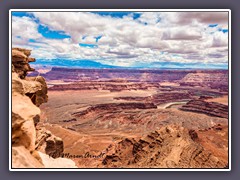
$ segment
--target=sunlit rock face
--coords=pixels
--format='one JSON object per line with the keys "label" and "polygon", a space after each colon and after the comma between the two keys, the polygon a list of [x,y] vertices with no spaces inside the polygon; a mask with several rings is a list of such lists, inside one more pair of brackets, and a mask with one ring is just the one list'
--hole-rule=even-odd
{"label": "sunlit rock face", "polygon": [[[43,103],[47,102],[47,86],[44,78],[40,76],[34,77],[26,77],[28,71],[34,70],[30,67],[29,62],[35,61],[35,59],[30,57],[31,51],[26,49],[17,48],[13,48],[12,51],[12,167],[15,168],[45,168],[43,167],[61,168],[63,164],[67,163],[66,167],[76,167],[74,162],[69,159],[54,157],[58,159],[56,161],[51,157],[47,157],[53,154],[62,154],[64,146],[62,140],[43,128],[38,128],[36,127],[40,119],[40,112],[39,106]],[[38,151],[42,151],[41,153]]]}

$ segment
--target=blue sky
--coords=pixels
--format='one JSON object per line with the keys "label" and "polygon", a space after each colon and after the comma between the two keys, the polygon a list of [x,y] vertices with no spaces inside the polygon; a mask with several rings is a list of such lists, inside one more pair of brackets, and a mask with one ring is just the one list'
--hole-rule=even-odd
{"label": "blue sky", "polygon": [[139,18],[141,14],[140,13],[126,12],[92,12],[98,14],[102,16],[111,16],[113,18],[123,18],[124,16],[128,16],[128,15],[132,16],[133,19],[135,19]]}
{"label": "blue sky", "polygon": [[96,44],[92,44],[80,43],[79,46],[89,48],[97,48],[97,45]]}
{"label": "blue sky", "polygon": [[70,36],[66,34],[64,34],[66,33],[62,31],[58,31],[50,30],[47,26],[39,25],[38,27],[38,31],[43,37],[53,39],[61,39],[68,38],[72,37]]}
{"label": "blue sky", "polygon": [[23,17],[25,16],[30,17],[35,17],[31,14],[26,12],[12,12],[12,16]]}
{"label": "blue sky", "polygon": [[175,67],[191,67],[220,68],[227,68],[228,56],[228,15],[223,12],[193,12],[195,13],[186,12],[103,12],[12,12],[12,36],[13,46],[22,47],[32,49],[32,56],[44,60],[53,59],[57,64],[57,59],[63,59],[70,62],[85,60],[93,61],[111,66],[134,67],[140,67],[140,64],[147,68],[160,68],[164,66]]}

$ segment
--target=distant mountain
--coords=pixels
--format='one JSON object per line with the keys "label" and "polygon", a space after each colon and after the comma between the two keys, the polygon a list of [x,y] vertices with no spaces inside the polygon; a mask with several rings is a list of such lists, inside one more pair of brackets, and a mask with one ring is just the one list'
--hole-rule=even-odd
{"label": "distant mountain", "polygon": [[195,63],[189,63],[171,62],[152,62],[148,63],[139,63],[135,64],[135,68],[142,69],[186,69],[184,70],[189,69],[226,69],[228,68],[227,64],[207,64],[199,62]]}
{"label": "distant mountain", "polygon": [[205,64],[200,62],[196,63],[190,63],[170,62],[148,62],[150,63],[137,62],[131,67],[116,66],[112,65],[102,64],[102,63],[90,60],[78,60],[58,59],[50,59],[52,60],[46,59],[37,59],[35,63],[31,63],[35,69],[37,66],[60,67],[76,68],[91,69],[100,69],[104,68],[109,69],[228,69],[228,68],[227,64]]}
{"label": "distant mountain", "polygon": [[94,68],[92,69],[99,68],[120,68],[122,67],[108,65],[93,61],[89,60],[74,60],[56,59],[47,60],[49,59],[37,59],[36,63],[31,63],[34,65],[50,66],[59,67],[70,67],[87,68]]}

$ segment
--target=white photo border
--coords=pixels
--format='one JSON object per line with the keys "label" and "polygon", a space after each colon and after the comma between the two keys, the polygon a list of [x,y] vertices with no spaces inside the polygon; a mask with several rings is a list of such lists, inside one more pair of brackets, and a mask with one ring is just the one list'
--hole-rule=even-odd
{"label": "white photo border", "polygon": [[[9,171],[231,171],[231,10],[229,9],[10,9],[9,12]],[[11,125],[12,127],[12,82],[11,84],[12,78],[12,63],[10,63],[12,60],[12,12],[102,12],[107,12],[148,12],[228,12],[228,74],[229,72],[228,80],[228,84],[229,88],[228,93],[228,105],[229,109],[228,118],[228,164],[229,164],[228,168],[12,168],[12,144],[11,140],[12,132]]]}

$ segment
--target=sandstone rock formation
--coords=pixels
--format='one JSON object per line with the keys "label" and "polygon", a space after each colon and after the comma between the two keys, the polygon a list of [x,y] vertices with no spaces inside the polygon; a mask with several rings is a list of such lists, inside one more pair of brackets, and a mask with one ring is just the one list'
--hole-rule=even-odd
{"label": "sandstone rock formation", "polygon": [[[24,78],[27,80],[24,82],[29,82],[27,83],[29,84],[25,83],[25,92],[27,96],[29,96],[32,101],[36,106],[40,106],[43,103],[47,102],[48,98],[47,93],[47,85],[44,78],[40,76],[36,76],[38,77],[28,77]],[[30,84],[30,88],[29,86]]]}
{"label": "sandstone rock formation", "polygon": [[[43,130],[39,132],[36,128],[40,118],[40,110],[38,106],[47,101],[47,88],[46,83],[43,77],[26,77],[28,71],[33,70],[28,63],[34,61],[35,59],[30,57],[30,50],[23,49],[19,48],[13,48],[12,51],[12,168],[39,168],[50,167],[45,164],[49,164],[46,158],[43,159],[39,154],[40,144],[42,145],[46,144],[45,151],[44,153],[51,154],[63,152],[63,144],[62,140],[54,136],[49,132],[44,132],[49,136],[46,138],[41,138],[40,134],[43,134]],[[62,158],[62,161],[58,160],[57,159],[58,163],[54,163],[51,167],[56,167],[60,168],[66,160]],[[74,164],[69,163],[70,167],[76,167],[72,165]]]}
{"label": "sandstone rock formation", "polygon": [[191,73],[187,74],[184,78],[179,81],[179,82],[181,85],[200,86],[204,86],[209,87],[215,89],[217,89],[221,91],[228,92],[228,73],[222,70],[223,71],[216,71],[214,74],[198,71],[195,73]]}
{"label": "sandstone rock formation", "polygon": [[43,127],[37,127],[37,135],[36,146],[36,150],[41,151],[39,152],[45,153],[50,156],[54,158],[56,158],[60,157],[64,150],[64,146],[63,142],[61,138],[57,137]]}
{"label": "sandstone rock formation", "polygon": [[12,51],[12,63],[14,67],[14,71],[18,74],[21,79],[24,79],[26,76],[28,71],[34,71],[34,69],[30,67],[29,62],[34,62],[35,60],[35,58],[33,58],[29,57],[31,53],[31,50],[24,49],[20,48],[13,48]]}
{"label": "sandstone rock formation", "polygon": [[12,168],[44,168],[43,162],[38,153],[37,156],[39,158],[34,157],[34,154],[32,153],[23,146],[13,146],[12,149]]}
{"label": "sandstone rock formation", "polygon": [[180,81],[184,83],[203,84],[217,84],[228,85],[228,74],[223,71],[216,71],[214,74],[214,76],[211,74],[203,72],[189,73]]}
{"label": "sandstone rock formation", "polygon": [[195,112],[199,113],[203,113],[212,116],[220,117],[224,118],[228,118],[228,105],[221,104],[216,102],[208,102],[198,99],[200,100],[192,100],[190,101],[186,104],[181,107],[180,110],[187,111]]}
{"label": "sandstone rock formation", "polygon": [[119,97],[113,98],[117,100],[135,101],[143,101],[157,105],[170,102],[175,102],[179,101],[188,100],[193,98],[191,94],[189,93],[173,92],[175,93],[170,92],[168,93],[163,93],[155,94],[151,96],[143,97],[129,97],[127,96],[123,97]]}
{"label": "sandstone rock formation", "polygon": [[90,107],[83,111],[74,113],[72,115],[76,116],[76,117],[80,116],[85,115],[90,112],[95,111],[105,111],[103,110],[112,111],[119,111],[126,110],[143,109],[157,109],[157,106],[152,103],[110,103],[108,104],[100,104]]}
{"label": "sandstone rock formation", "polygon": [[105,158],[102,162],[102,167],[115,168],[115,167],[122,168],[120,167],[131,168],[223,168],[227,167],[227,160],[219,156],[218,152],[207,149],[202,145],[197,133],[195,130],[191,130],[178,126],[173,125],[169,126],[165,126],[160,129],[153,132],[144,137],[137,140],[131,138],[127,138],[121,141],[116,144],[110,145],[107,149],[107,154]]}

